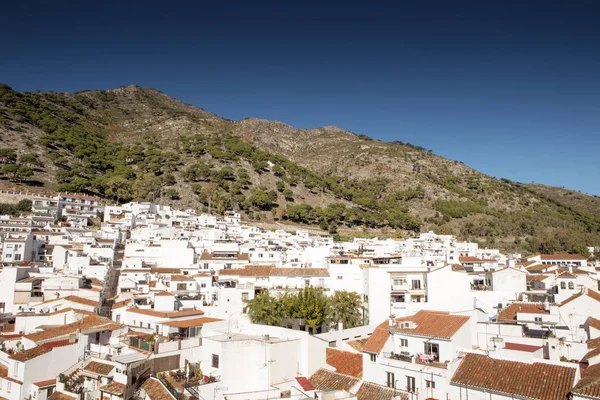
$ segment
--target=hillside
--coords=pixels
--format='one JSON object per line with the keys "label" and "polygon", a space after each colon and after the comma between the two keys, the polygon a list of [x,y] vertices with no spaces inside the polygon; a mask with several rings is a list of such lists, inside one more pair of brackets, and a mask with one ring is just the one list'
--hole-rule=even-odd
{"label": "hillside", "polygon": [[196,107],[184,104],[156,90],[132,86],[106,91],[85,91],[72,94],[58,93],[19,93],[2,84],[0,90],[0,120],[2,179],[0,184],[34,186],[51,189],[91,193],[119,202],[135,199],[161,201],[182,208],[208,208],[220,212],[231,207],[241,209],[247,218],[265,221],[279,220],[319,226],[323,229],[347,235],[373,234],[398,235],[431,229],[507,250],[585,252],[585,245],[600,245],[600,208],[595,198],[581,194],[567,195],[557,188],[525,185],[486,176],[458,162],[442,158],[409,143],[385,143],[333,127],[297,129],[279,122],[254,119],[231,121]]}

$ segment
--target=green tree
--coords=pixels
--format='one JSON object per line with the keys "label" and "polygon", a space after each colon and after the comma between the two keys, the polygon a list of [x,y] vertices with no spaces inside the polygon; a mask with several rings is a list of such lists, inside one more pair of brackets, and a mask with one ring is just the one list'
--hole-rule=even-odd
{"label": "green tree", "polygon": [[262,292],[253,297],[255,298],[246,302],[245,310],[251,322],[257,324],[276,326],[281,326],[284,318],[282,310],[281,302],[277,299],[271,296],[266,292]]}
{"label": "green tree", "polygon": [[17,158],[17,157],[16,153],[14,149],[6,148],[1,148],[0,151],[0,162],[3,164],[11,164],[16,162]]}
{"label": "green tree", "polygon": [[26,166],[33,167],[37,166],[41,166],[42,164],[39,160],[36,154],[31,153],[27,153],[20,156],[18,160],[19,163]]}
{"label": "green tree", "polygon": [[330,297],[331,315],[331,322],[336,323],[342,322],[344,329],[351,328],[363,325],[364,321],[364,315],[365,309],[362,303],[362,300],[359,294],[355,292],[343,291],[337,291]]}
{"label": "green tree", "polygon": [[327,297],[322,288],[311,287],[300,289],[298,293],[298,311],[297,316],[302,319],[307,326],[311,328],[313,333],[317,332],[323,324],[329,321],[330,314],[330,310]]}
{"label": "green tree", "polygon": [[165,196],[171,200],[176,200],[180,198],[179,192],[175,189],[174,188],[170,188],[165,191]]}

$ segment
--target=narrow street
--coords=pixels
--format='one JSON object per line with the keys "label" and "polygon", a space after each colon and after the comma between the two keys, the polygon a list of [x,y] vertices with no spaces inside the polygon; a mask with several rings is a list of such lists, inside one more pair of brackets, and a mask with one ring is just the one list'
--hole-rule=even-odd
{"label": "narrow street", "polygon": [[111,318],[111,310],[114,303],[114,299],[118,285],[119,277],[124,255],[124,248],[122,245],[118,245],[115,251],[115,256],[112,264],[108,270],[104,280],[104,285],[101,296],[102,300],[102,305],[99,314],[104,317]]}

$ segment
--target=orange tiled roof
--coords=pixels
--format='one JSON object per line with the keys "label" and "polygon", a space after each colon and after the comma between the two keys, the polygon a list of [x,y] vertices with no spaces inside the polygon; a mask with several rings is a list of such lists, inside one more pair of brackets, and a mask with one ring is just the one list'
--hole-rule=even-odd
{"label": "orange tiled roof", "polygon": [[149,309],[130,308],[125,311],[145,315],[152,316],[162,318],[175,318],[191,316],[198,315],[202,315],[205,313],[201,310],[174,311],[157,311]]}
{"label": "orange tiled roof", "polygon": [[91,361],[85,366],[84,370],[101,375],[106,376],[111,372],[114,367],[113,365],[109,364],[107,364],[95,361]]}
{"label": "orange tiled roof", "polygon": [[77,303],[89,306],[91,306],[95,307],[99,305],[99,302],[94,300],[84,298],[77,296],[72,295],[64,298],[66,300]]}
{"label": "orange tiled roof", "polygon": [[320,390],[345,390],[347,391],[361,381],[357,378],[324,369],[318,369],[309,379],[310,382],[315,389]]}
{"label": "orange tiled roof", "polygon": [[202,317],[198,318],[195,318],[183,320],[173,321],[163,323],[163,325],[171,326],[181,328],[185,328],[201,326],[207,323],[219,321],[222,321],[222,319],[213,318],[209,317]]}
{"label": "orange tiled roof", "polygon": [[515,321],[517,317],[517,313],[544,314],[549,314],[549,311],[544,310],[543,303],[513,303],[502,309],[498,314],[497,321]]}
{"label": "orange tiled roof", "polygon": [[600,330],[600,320],[592,317],[589,317],[588,322],[589,322],[589,326],[595,329]]}
{"label": "orange tiled roof", "polygon": [[599,302],[600,302],[600,293],[590,289],[588,289],[585,293],[582,291],[566,299],[562,302],[561,301],[560,306],[562,306],[569,303],[578,298],[585,295]]}
{"label": "orange tiled roof", "polygon": [[538,400],[564,400],[573,386],[576,372],[575,368],[554,365],[543,363],[535,363],[531,364],[520,362],[495,359],[484,355],[474,354],[467,354],[459,365],[451,380],[452,385],[464,387],[469,387],[493,391],[513,396]]}
{"label": "orange tiled roof", "polygon": [[574,393],[584,396],[600,398],[600,364],[595,364],[585,369],[582,374],[580,379],[573,390],[573,394]]}
{"label": "orange tiled roof", "polygon": [[545,255],[540,255],[540,259],[544,261],[550,261],[569,260],[587,260],[587,258],[576,254],[547,254]]}
{"label": "orange tiled roof", "polygon": [[409,396],[408,392],[379,385],[369,382],[364,382],[360,387],[356,394],[358,400],[391,400],[397,398],[403,400],[408,400]]}
{"label": "orange tiled roof", "polygon": [[588,349],[592,349],[599,348],[600,346],[600,337],[597,338],[586,340],[586,343],[588,347]]}
{"label": "orange tiled roof", "polygon": [[380,353],[388,339],[390,335],[389,330],[389,322],[385,321],[378,326],[377,327],[364,345],[362,351],[372,353]]}
{"label": "orange tiled roof", "polygon": [[363,360],[362,353],[357,353],[330,348],[326,348],[326,363],[336,369],[336,372],[340,373],[358,378],[362,378]]}
{"label": "orange tiled roof", "polygon": [[103,386],[99,388],[100,391],[109,393],[115,395],[119,396],[123,395],[123,394],[125,390],[125,385],[114,381],[112,381],[107,385]]}
{"label": "orange tiled roof", "polygon": [[125,307],[130,303],[133,301],[130,299],[125,299],[127,300],[122,300],[124,301],[114,303],[111,309],[116,309],[120,308]]}
{"label": "orange tiled roof", "polygon": [[188,275],[183,275],[177,274],[171,276],[171,281],[194,281],[193,277],[192,277]]}
{"label": "orange tiled roof", "polygon": [[599,355],[600,355],[600,347],[596,347],[598,348],[595,348],[590,351],[585,355],[585,359],[589,360],[590,359]]}
{"label": "orange tiled roof", "polygon": [[[421,310],[412,316],[397,318],[396,321],[395,331],[397,332],[420,336],[450,338],[469,320],[469,316],[453,315],[443,312]],[[400,328],[400,322],[413,322],[416,326],[413,328]]]}
{"label": "orange tiled roof", "polygon": [[225,276],[230,275],[252,277],[268,277],[272,271],[275,267],[274,265],[248,265],[243,268],[231,269],[227,269],[219,271],[219,275],[223,275]]}
{"label": "orange tiled roof", "polygon": [[270,276],[330,276],[329,271],[325,268],[275,268],[271,270]]}
{"label": "orange tiled roof", "polygon": [[77,398],[68,395],[64,393],[56,391],[54,391],[48,398],[48,400],[74,400]]}
{"label": "orange tiled roof", "polygon": [[93,316],[87,316],[80,320],[66,325],[26,335],[24,337],[29,339],[37,343],[60,338],[67,336],[72,333],[74,333],[78,330],[83,331],[91,329],[116,330],[123,326],[116,323],[109,319],[95,315]]}
{"label": "orange tiled roof", "polygon": [[56,378],[52,378],[47,380],[35,382],[33,384],[40,388],[43,388],[56,385]]}
{"label": "orange tiled roof", "polygon": [[143,383],[141,387],[149,398],[152,400],[171,400],[175,398],[158,379],[151,377]]}

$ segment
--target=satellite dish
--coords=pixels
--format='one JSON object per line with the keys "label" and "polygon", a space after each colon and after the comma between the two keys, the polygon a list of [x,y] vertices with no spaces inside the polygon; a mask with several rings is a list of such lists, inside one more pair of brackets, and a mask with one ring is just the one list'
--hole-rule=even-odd
{"label": "satellite dish", "polygon": [[42,313],[49,313],[50,311],[50,310],[47,306],[42,309]]}

